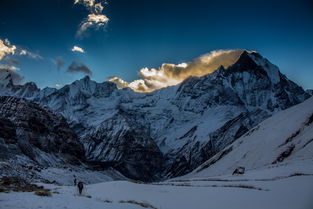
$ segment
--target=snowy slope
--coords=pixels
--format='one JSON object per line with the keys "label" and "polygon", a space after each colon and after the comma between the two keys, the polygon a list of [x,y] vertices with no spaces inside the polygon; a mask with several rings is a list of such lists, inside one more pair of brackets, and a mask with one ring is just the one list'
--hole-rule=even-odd
{"label": "snowy slope", "polygon": [[[54,209],[60,208],[75,209],[83,209],[87,208],[94,209],[103,208],[118,209],[129,208],[140,209],[144,208],[171,209],[192,209],[190,208],[205,209],[211,208],[218,209],[240,209],[244,208],[255,209],[311,209],[313,205],[312,195],[313,189],[313,166],[312,161],[299,163],[285,168],[281,166],[251,171],[247,171],[247,176],[235,176],[237,177],[224,176],[202,179],[202,181],[177,181],[146,184],[123,181],[118,181],[87,185],[85,190],[82,196],[78,196],[76,189],[72,186],[43,185],[52,190],[52,197],[40,197],[30,193],[23,192],[0,193],[0,209],[13,208],[17,209],[28,208],[37,209],[41,208]],[[289,175],[296,171],[305,171],[307,175],[299,176]],[[141,203],[145,203],[145,208],[133,202]],[[120,201],[132,201],[132,203],[124,203]]]}
{"label": "snowy slope", "polygon": [[[196,169],[191,173],[180,178],[185,179],[230,174],[239,166],[243,166],[248,170],[252,170],[262,168],[279,166],[286,166],[300,163],[304,161],[308,163],[312,163],[313,155],[313,98],[311,98],[300,104],[278,113],[274,116],[264,121],[233,143]],[[285,157],[281,154],[285,152]],[[287,152],[291,152],[289,156]]]}

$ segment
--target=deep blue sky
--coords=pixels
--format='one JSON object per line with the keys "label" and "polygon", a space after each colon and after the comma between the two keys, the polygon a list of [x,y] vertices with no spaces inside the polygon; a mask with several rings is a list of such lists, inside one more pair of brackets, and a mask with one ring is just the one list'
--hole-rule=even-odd
{"label": "deep blue sky", "polygon": [[[80,23],[89,13],[83,5],[73,5],[73,0],[1,0],[0,13],[0,39],[7,38],[14,44],[40,54],[43,60],[34,60],[19,56],[20,63],[18,66],[21,74],[25,76],[28,81],[35,81],[40,87],[53,86],[57,83],[66,84],[84,76],[83,74],[70,74],[65,72],[68,65],[74,60],[84,62],[93,72],[92,79],[102,81],[111,76],[118,76],[128,81],[134,80],[137,76],[137,71],[144,67],[153,67],[157,68],[163,63],[176,63],[187,62],[213,50],[222,49],[245,49],[256,50],[275,64],[290,78],[306,88],[313,88],[313,3],[309,0],[299,0],[277,1],[273,0],[253,1],[167,0],[110,0],[103,13],[111,19],[105,30],[91,30],[88,37],[78,40],[75,35]],[[66,66],[59,72],[51,60],[60,56],[64,58]],[[80,46],[86,50],[85,54],[74,53],[69,50],[75,45]]]}

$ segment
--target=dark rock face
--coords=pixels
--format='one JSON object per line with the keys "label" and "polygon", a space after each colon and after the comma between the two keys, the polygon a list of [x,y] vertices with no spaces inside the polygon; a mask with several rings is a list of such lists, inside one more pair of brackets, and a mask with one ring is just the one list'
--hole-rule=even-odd
{"label": "dark rock face", "polygon": [[118,170],[126,176],[133,179],[148,181],[159,179],[158,178],[157,174],[159,174],[162,168],[163,160],[162,154],[158,147],[148,134],[143,131],[143,129],[121,114],[117,114],[112,117],[104,121],[94,130],[84,138],[86,149],[86,156],[89,161],[104,162],[110,162],[111,166]]}
{"label": "dark rock face", "polygon": [[245,167],[240,167],[236,168],[233,172],[232,175],[241,175],[245,173]]}
{"label": "dark rock face", "polygon": [[[40,165],[49,166],[63,162],[74,164],[78,164],[80,160],[84,160],[84,151],[83,147],[78,140],[78,136],[70,129],[64,117],[58,115],[47,109],[45,109],[34,103],[24,99],[2,96],[4,97],[0,97],[0,116],[1,120],[0,125],[0,133],[1,149],[3,152],[2,158],[9,157],[13,155],[24,155]],[[6,157],[4,153],[8,154]]]}

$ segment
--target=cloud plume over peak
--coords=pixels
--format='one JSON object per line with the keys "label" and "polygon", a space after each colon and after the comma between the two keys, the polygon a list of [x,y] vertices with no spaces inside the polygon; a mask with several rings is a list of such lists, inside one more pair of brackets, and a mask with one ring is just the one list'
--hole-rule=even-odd
{"label": "cloud plume over peak", "polygon": [[169,86],[175,85],[180,83],[189,77],[194,76],[199,77],[208,74],[212,73],[222,65],[226,68],[231,65],[235,63],[243,52],[243,50],[216,50],[218,51],[213,51],[198,58],[197,58],[191,62],[178,64],[170,64],[164,63],[159,69],[151,68],[152,69],[146,68],[141,69],[138,73],[139,79],[129,83],[117,77],[113,77],[108,80],[112,82],[116,83],[119,88],[123,88],[127,87],[132,89],[137,92],[150,92],[162,88]]}

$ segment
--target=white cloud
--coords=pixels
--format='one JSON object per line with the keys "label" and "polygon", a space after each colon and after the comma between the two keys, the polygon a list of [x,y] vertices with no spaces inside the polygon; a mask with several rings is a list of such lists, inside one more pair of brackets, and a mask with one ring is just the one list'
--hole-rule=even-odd
{"label": "white cloud", "polygon": [[82,4],[87,7],[92,8],[95,4],[95,0],[74,0],[74,4],[78,4],[78,3]]}
{"label": "white cloud", "polygon": [[103,4],[106,4],[107,2],[103,0],[99,0],[97,4],[95,0],[74,0],[74,4],[81,4],[83,5],[89,10],[90,14],[82,21],[78,30],[76,34],[76,37],[81,38],[83,38],[86,31],[90,28],[94,28],[98,29],[103,28],[105,27],[109,20],[109,19],[106,15],[102,14],[102,12],[104,8]]}
{"label": "white cloud", "polygon": [[7,85],[10,80],[12,80],[13,84],[22,84],[24,77],[20,75],[17,71],[20,69],[14,66],[20,62],[13,56],[26,56],[35,59],[43,59],[40,55],[33,53],[25,49],[20,48],[15,45],[11,44],[9,40],[7,39],[1,40],[0,38],[0,61],[3,63],[7,63],[5,64],[1,64],[0,62],[0,83],[6,85]]}
{"label": "white cloud", "polygon": [[27,50],[23,49],[11,44],[9,40],[7,39],[1,40],[0,38],[0,61],[9,56],[12,55],[27,56],[34,59],[41,59],[43,58],[39,55],[31,52]]}
{"label": "white cloud", "polygon": [[76,52],[85,53],[85,50],[82,48],[77,46],[73,46],[73,49],[72,47],[71,51]]}
{"label": "white cloud", "polygon": [[90,28],[94,28],[98,29],[103,28],[105,27],[109,20],[110,19],[106,16],[102,14],[89,14],[87,18],[82,22],[78,31],[77,32],[76,36],[80,38],[82,38],[85,32]]}
{"label": "white cloud", "polygon": [[95,0],[74,0],[74,4],[80,4],[84,5],[91,13],[94,13],[99,14],[103,11],[104,7],[102,3],[102,1],[105,5],[106,1],[101,0],[97,4]]}
{"label": "white cloud", "polygon": [[31,58],[36,59],[41,59],[43,58],[39,55],[32,52],[30,52],[24,49],[20,49],[19,51],[19,55],[25,55]]}
{"label": "white cloud", "polygon": [[55,87],[59,89],[59,88],[63,87],[63,84],[55,84]]}
{"label": "white cloud", "polygon": [[94,9],[95,13],[101,13],[102,12],[104,8],[101,3],[98,3],[94,5]]}
{"label": "white cloud", "polygon": [[14,55],[16,51],[16,49],[17,49],[15,45],[11,45],[11,44],[8,39],[2,40],[0,38],[0,60],[2,60],[5,56],[10,55]]}
{"label": "white cloud", "polygon": [[140,92],[150,92],[162,88],[169,86],[176,85],[180,83],[189,77],[193,76],[198,77],[208,74],[212,73],[222,65],[226,68],[231,65],[235,63],[240,56],[244,50],[219,50],[217,51],[213,51],[194,60],[194,61],[187,63],[182,63],[177,65],[173,64],[169,64],[165,63],[159,69],[151,68],[153,69],[145,68],[141,69],[138,73],[140,79],[133,81],[129,83],[117,77],[113,77],[108,80],[115,83],[116,83],[119,88],[129,87],[135,91]]}

